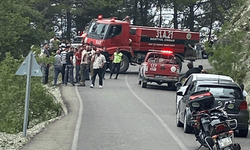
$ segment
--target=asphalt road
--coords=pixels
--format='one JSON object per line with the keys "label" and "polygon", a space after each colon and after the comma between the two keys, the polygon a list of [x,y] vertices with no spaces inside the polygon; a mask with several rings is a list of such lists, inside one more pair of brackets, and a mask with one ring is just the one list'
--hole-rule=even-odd
{"label": "asphalt road", "polygon": [[[160,86],[154,83],[150,84],[149,83],[147,88],[141,88],[138,84],[138,78],[137,76],[138,66],[131,67],[127,73],[128,74],[120,74],[117,80],[113,79],[108,79],[109,73],[106,74],[106,79],[104,82],[103,89],[98,89],[98,76],[96,80],[96,85],[93,89],[89,87],[91,81],[87,81],[86,87],[78,87],[78,91],[82,101],[80,114],[81,113],[76,130],[77,136],[74,136],[73,145],[77,145],[72,149],[83,150],[172,150],[193,150],[199,146],[193,134],[186,134],[183,132],[183,128],[176,127],[175,118],[175,91],[169,90],[166,83]],[[240,143],[243,150],[250,150],[249,138],[236,138],[236,142]],[[199,60],[194,62],[194,66],[203,65],[204,69],[212,68],[206,60]],[[183,65],[183,72],[186,71],[186,61]],[[204,148],[200,150],[206,150]]]}

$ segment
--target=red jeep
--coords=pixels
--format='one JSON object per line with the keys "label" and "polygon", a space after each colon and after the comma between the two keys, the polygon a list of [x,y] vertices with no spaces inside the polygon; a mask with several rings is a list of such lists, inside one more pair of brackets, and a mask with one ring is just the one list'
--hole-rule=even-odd
{"label": "red jeep", "polygon": [[176,89],[175,84],[178,80],[179,76],[179,66],[176,61],[176,59],[172,51],[169,51],[165,50],[167,51],[162,51],[148,52],[143,63],[141,65],[139,69],[139,84],[140,84],[142,88],[146,88],[148,82],[156,82],[159,86],[163,83],[167,83],[169,87],[170,87],[174,90]]}

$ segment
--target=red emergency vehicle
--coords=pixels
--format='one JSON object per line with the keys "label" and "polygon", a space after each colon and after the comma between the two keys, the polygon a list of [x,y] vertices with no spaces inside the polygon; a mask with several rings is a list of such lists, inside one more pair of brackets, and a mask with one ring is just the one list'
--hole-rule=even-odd
{"label": "red emergency vehicle", "polygon": [[160,51],[167,48],[172,50],[181,69],[184,59],[192,60],[196,60],[196,52],[192,48],[194,44],[199,42],[199,32],[193,32],[176,29],[166,28],[139,26],[130,25],[128,22],[119,20],[115,18],[107,18],[105,19],[100,16],[98,18],[91,21],[88,28],[84,35],[85,37],[84,43],[92,43],[97,47],[106,47],[108,51],[112,58],[113,53],[115,52],[117,47],[119,47],[124,57],[121,67],[120,72],[122,73],[126,72],[129,67],[129,64],[141,64],[143,61],[147,53],[151,50],[158,50]]}
{"label": "red emergency vehicle", "polygon": [[148,82],[156,82],[159,86],[163,83],[167,83],[169,87],[173,88],[171,89],[176,89],[175,85],[178,81],[179,77],[179,66],[176,61],[176,57],[174,56],[173,52],[168,50],[164,51],[152,52],[148,52],[143,63],[141,65],[139,69],[139,76],[138,74],[139,80],[139,84],[140,84],[142,88],[146,88]]}

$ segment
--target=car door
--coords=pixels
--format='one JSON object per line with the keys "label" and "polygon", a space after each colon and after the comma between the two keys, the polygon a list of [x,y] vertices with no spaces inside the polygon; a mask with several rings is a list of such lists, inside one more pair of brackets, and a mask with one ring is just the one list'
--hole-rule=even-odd
{"label": "car door", "polygon": [[[182,95],[185,93],[186,93],[186,88],[187,90],[188,85],[190,85],[191,81],[192,83],[193,77],[191,74],[186,80],[184,83],[177,92],[182,92],[183,94]],[[180,100],[181,100],[183,96],[180,95],[176,95],[176,109],[178,106],[178,104]]]}
{"label": "car door", "polygon": [[192,93],[195,92],[196,87],[197,83],[195,80],[194,82],[190,82],[192,83],[188,85],[185,92],[184,91],[183,96],[180,101],[180,114],[181,114],[180,116],[181,120],[184,120],[184,116],[186,111],[189,111],[186,113],[190,113],[189,108],[187,108],[187,103],[189,102],[189,98]]}

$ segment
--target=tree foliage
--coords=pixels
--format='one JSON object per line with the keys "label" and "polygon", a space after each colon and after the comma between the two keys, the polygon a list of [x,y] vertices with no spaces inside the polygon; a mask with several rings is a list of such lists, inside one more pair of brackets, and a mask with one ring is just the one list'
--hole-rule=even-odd
{"label": "tree foliage", "polygon": [[[7,53],[6,57],[0,64],[1,73],[0,74],[1,78],[0,79],[0,98],[1,96],[0,103],[0,132],[17,133],[22,131],[24,116],[25,97],[26,89],[26,80],[27,82],[26,76],[18,76],[14,74],[18,69],[21,64],[24,60],[24,58],[20,59],[15,59],[11,57],[10,53]],[[40,77],[32,77],[31,82],[31,87],[29,103],[29,128],[37,124],[50,119],[56,117],[60,115],[62,108],[61,110],[60,104],[55,103],[52,95],[42,86]]]}
{"label": "tree foliage", "polygon": [[23,55],[27,55],[30,49],[30,45],[41,43],[41,41],[47,38],[49,33],[47,22],[42,13],[35,8],[36,0],[15,1],[9,0],[0,1],[0,27],[1,25],[0,31],[0,35],[1,39],[0,44],[0,61],[4,59],[6,52],[11,52],[12,56],[17,58]]}
{"label": "tree foliage", "polygon": [[224,35],[220,37],[220,39],[217,44],[212,45],[208,43],[207,42],[206,49],[211,55],[209,58],[209,62],[213,67],[216,74],[220,74],[224,75],[231,76],[236,82],[241,83],[246,75],[247,70],[248,70],[247,66],[248,66],[245,61],[250,53],[249,50],[248,52],[249,47],[244,47],[243,45],[244,38],[246,34],[245,32],[241,31],[232,31],[232,32],[224,34]]}

